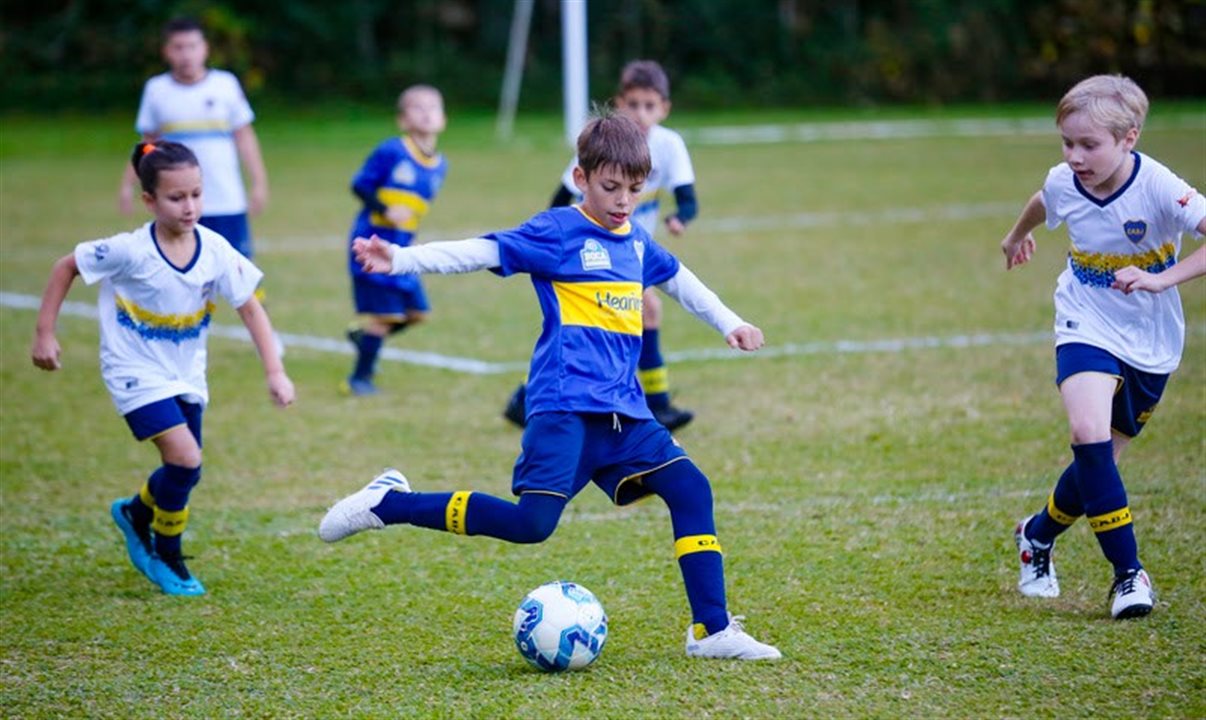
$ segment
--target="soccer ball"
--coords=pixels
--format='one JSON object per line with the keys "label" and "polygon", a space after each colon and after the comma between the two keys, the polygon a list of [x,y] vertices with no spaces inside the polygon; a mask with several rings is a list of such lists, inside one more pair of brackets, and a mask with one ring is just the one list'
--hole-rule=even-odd
{"label": "soccer ball", "polygon": [[581,669],[592,663],[599,656],[607,637],[607,618],[602,606],[593,593],[584,587],[568,581],[557,581],[544,584],[527,594],[515,612],[513,624],[515,643],[520,654],[530,663],[542,671],[551,672]]}

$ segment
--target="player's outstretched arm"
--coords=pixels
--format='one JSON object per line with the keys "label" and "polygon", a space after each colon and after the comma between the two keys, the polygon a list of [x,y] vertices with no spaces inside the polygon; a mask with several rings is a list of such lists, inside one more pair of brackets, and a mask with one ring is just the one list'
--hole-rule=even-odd
{"label": "player's outstretched arm", "polygon": [[678,302],[689,312],[714,328],[724,336],[730,347],[746,351],[756,350],[762,346],[764,341],[761,330],[746,322],[724,304],[715,293],[706,286],[682,263],[674,277],[658,286],[664,292]]}
{"label": "player's outstretched arm", "polygon": [[369,238],[358,237],[353,240],[352,249],[357,261],[365,272],[379,274],[389,274],[392,266],[392,244],[384,241],[375,234]]}
{"label": "player's outstretched arm", "polygon": [[60,358],[61,350],[55,334],[57,320],[64,300],[75,278],[80,273],[73,253],[62,257],[53,265],[48,282],[41,301],[31,353],[31,358],[34,365],[44,370],[53,371],[61,367]]}
{"label": "player's outstretched arm", "polygon": [[353,252],[365,271],[372,273],[387,273],[396,275],[432,273],[443,274],[459,274],[497,267],[501,264],[499,247],[496,241],[484,238],[472,238],[458,241],[436,242],[405,247],[397,246],[382,240],[376,234],[371,238],[356,238],[353,242]]}
{"label": "player's outstretched arm", "polygon": [[270,397],[278,407],[287,407],[295,400],[295,389],[292,382],[285,372],[281,359],[276,350],[271,323],[261,303],[253,296],[236,310],[250,334],[259,354],[265,373]]}
{"label": "player's outstretched arm", "polygon": [[1046,219],[1046,211],[1043,204],[1041,192],[1036,192],[1027,202],[1012,229],[1001,242],[1001,249],[1005,256],[1007,270],[1026,263],[1032,258],[1035,250],[1036,244],[1031,232]]}
{"label": "player's outstretched arm", "polygon": [[762,331],[756,326],[745,324],[737,328],[726,337],[726,341],[730,347],[744,351],[754,351],[762,347],[764,343],[764,339]]}

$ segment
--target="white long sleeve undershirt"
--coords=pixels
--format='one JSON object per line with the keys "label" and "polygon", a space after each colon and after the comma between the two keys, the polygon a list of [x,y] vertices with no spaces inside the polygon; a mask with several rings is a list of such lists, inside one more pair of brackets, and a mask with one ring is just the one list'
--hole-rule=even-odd
{"label": "white long sleeve undershirt", "polygon": [[[430,243],[405,247],[391,247],[391,274],[407,274],[426,273],[449,274],[465,273],[497,267],[501,264],[498,242],[483,238],[472,238],[466,240]],[[657,286],[693,315],[709,325],[726,337],[736,329],[747,323],[729,308],[686,266],[680,263],[678,272],[670,279]]]}

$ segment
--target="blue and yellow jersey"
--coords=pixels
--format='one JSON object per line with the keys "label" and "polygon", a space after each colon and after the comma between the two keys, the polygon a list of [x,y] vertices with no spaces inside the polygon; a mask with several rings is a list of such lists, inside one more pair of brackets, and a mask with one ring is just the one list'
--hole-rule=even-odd
{"label": "blue and yellow jersey", "polygon": [[[443,155],[426,156],[409,137],[402,136],[388,139],[375,148],[353,179],[353,188],[371,192],[376,202],[385,207],[402,206],[410,212],[408,218],[398,226],[391,223],[379,208],[362,207],[352,226],[349,242],[357,236],[369,237],[375,233],[383,239],[401,246],[409,245],[427,213],[444,180],[447,170],[447,163]],[[362,271],[349,253],[349,266],[354,275]]]}
{"label": "blue and yellow jersey", "polygon": [[631,223],[610,231],[584,213],[578,206],[554,208],[536,215],[519,228],[486,235],[499,244],[500,266],[495,272],[504,276],[519,273],[530,273],[543,315],[542,331],[536,343],[529,372],[526,399],[529,414],[552,411],[616,413],[633,418],[651,418],[636,373],[642,338],[642,295],[645,287],[664,283],[678,273],[678,259],[654,242],[647,231]]}

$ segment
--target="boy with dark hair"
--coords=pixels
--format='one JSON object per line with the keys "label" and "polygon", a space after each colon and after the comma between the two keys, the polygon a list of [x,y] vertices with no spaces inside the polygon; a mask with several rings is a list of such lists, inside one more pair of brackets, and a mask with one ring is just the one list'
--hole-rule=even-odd
{"label": "boy with dark hair", "polygon": [[467,240],[401,248],[377,239],[356,238],[354,249],[366,272],[384,273],[458,273],[489,269],[503,276],[529,273],[545,318],[529,370],[527,423],[511,486],[518,503],[474,491],[417,493],[398,470],[388,469],[362,489],[333,505],[321,522],[318,535],[328,543],[389,524],[408,524],[465,535],[484,535],[518,543],[539,543],[551,536],[567,503],[591,481],[620,506],[654,493],[669,506],[677,558],[693,617],[685,641],[688,656],[757,660],[782,657],[777,649],[753,639],[727,610],[722,557],[713,520],[711,484],[664,427],[653,419],[635,374],[641,341],[643,289],[655,284],[720,332],[732,348],[753,352],[763,344],[762,331],[739,318],[670,253],[656,244],[645,230],[629,221],[651,165],[641,128],[627,117],[616,115],[593,119],[579,135],[575,185],[583,196],[582,204],[543,211],[520,227]]}

